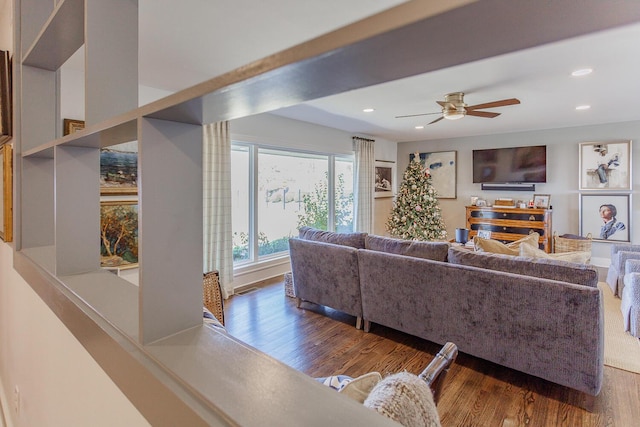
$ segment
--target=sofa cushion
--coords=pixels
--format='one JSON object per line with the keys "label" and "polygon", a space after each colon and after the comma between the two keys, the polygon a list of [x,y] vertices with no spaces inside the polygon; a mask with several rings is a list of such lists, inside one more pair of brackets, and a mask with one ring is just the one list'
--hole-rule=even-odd
{"label": "sofa cushion", "polygon": [[387,377],[378,382],[364,402],[364,406],[370,408],[387,417],[405,426],[435,427],[441,425],[435,402],[431,391],[426,382],[414,375],[407,372],[402,372]]}
{"label": "sofa cushion", "polygon": [[362,232],[346,233],[339,233],[316,229],[308,226],[304,226],[299,229],[299,238],[306,240],[316,241],[346,246],[350,246],[358,249],[362,249],[366,246],[364,240],[367,233]]}
{"label": "sofa cushion", "polygon": [[449,263],[476,267],[554,280],[577,284],[592,287],[597,287],[598,275],[596,268],[589,265],[582,265],[559,260],[514,256],[484,252],[476,252],[461,248],[453,247],[449,249],[448,258]]}
{"label": "sofa cushion", "polygon": [[591,257],[591,251],[575,251],[556,253],[547,253],[542,250],[524,245],[520,247],[520,255],[524,257],[538,258],[542,258],[558,260],[581,264],[589,264]]}
{"label": "sofa cushion", "polygon": [[416,241],[407,240],[370,235],[365,236],[365,249],[402,255],[439,261],[446,261],[448,250],[450,245],[446,242]]}
{"label": "sofa cushion", "polygon": [[476,252],[477,251],[489,252],[494,253],[510,255],[519,255],[519,249],[521,245],[528,245],[537,248],[540,235],[537,233],[532,233],[527,236],[516,241],[505,244],[499,241],[491,239],[486,239],[475,236],[473,241]]}

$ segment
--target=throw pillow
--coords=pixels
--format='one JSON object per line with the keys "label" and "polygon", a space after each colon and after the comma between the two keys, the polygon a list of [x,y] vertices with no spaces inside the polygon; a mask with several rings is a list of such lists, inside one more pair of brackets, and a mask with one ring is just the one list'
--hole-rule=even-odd
{"label": "throw pillow", "polygon": [[534,248],[524,245],[520,247],[520,256],[536,258],[543,258],[563,261],[589,265],[591,256],[591,252],[587,251],[578,251],[558,253],[549,254],[537,248]]}
{"label": "throw pillow", "polygon": [[364,402],[372,390],[382,379],[381,373],[376,372],[371,372],[355,378],[338,391],[363,404]]}
{"label": "throw pillow", "polygon": [[382,380],[381,374],[377,372],[371,372],[354,378],[344,375],[338,375],[320,378],[316,378],[317,381],[339,392],[344,394],[362,404],[376,384]]}
{"label": "throw pillow", "polygon": [[477,236],[474,237],[474,246],[476,251],[480,251],[517,256],[520,255],[520,246],[529,246],[534,248],[538,248],[539,234],[537,233],[532,233],[527,236],[511,243],[505,244],[496,240],[481,238]]}
{"label": "throw pillow", "polygon": [[401,372],[385,378],[376,385],[364,402],[364,406],[375,410],[379,413],[405,426],[427,427],[441,426],[436,406],[430,389],[426,382],[414,375],[407,372]]}

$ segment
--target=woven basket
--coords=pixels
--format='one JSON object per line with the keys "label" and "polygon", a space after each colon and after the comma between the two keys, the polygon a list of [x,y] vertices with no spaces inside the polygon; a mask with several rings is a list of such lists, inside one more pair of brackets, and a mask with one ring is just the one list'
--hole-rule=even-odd
{"label": "woven basket", "polygon": [[284,281],[285,295],[288,297],[295,298],[295,292],[293,284],[293,280],[292,273],[288,272],[284,274]]}
{"label": "woven basket", "polygon": [[203,303],[206,308],[219,320],[222,325],[224,325],[224,311],[222,294],[219,279],[219,272],[216,270],[210,272],[204,273],[203,280]]}
{"label": "woven basket", "polygon": [[559,236],[554,231],[554,252],[557,253],[569,252],[578,251],[586,251],[590,252],[592,245],[592,234],[588,233],[586,237],[571,235],[567,235]]}

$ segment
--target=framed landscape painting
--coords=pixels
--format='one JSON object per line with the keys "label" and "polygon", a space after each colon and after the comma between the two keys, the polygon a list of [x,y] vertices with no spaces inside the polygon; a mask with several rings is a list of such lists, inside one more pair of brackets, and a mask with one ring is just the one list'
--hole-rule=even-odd
{"label": "framed landscape painting", "polygon": [[[420,160],[424,167],[429,170],[432,178],[432,183],[440,199],[457,199],[456,190],[457,184],[456,180],[457,168],[457,151],[443,151],[439,152],[431,152],[419,153]],[[411,162],[416,155],[412,153],[409,157]]]}
{"label": "framed landscape painting", "polygon": [[137,194],[137,181],[138,175],[137,171],[138,151],[138,145],[136,141],[114,145],[100,150],[100,190],[102,195],[133,195]]}
{"label": "framed landscape painting", "polygon": [[579,169],[580,173],[579,182],[579,190],[604,190],[608,191],[631,190],[631,141],[613,141],[611,142],[593,142],[581,143],[579,146]]}
{"label": "framed landscape painting", "polygon": [[101,202],[100,211],[100,240],[101,266],[107,267],[132,268],[138,266],[138,204],[137,200],[110,200]]}
{"label": "framed landscape painting", "polygon": [[599,240],[605,242],[630,242],[631,218],[630,212],[631,200],[631,195],[627,194],[581,194],[580,205],[580,235],[586,236],[590,233],[594,240]]}

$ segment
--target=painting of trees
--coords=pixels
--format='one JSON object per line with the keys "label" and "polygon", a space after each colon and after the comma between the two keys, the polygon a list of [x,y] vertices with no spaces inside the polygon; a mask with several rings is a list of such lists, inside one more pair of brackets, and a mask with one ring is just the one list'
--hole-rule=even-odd
{"label": "painting of trees", "polygon": [[101,227],[100,231],[101,249],[101,266],[119,266],[135,264],[138,262],[138,210],[137,201],[133,200],[132,201],[106,202],[101,202]]}

